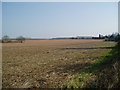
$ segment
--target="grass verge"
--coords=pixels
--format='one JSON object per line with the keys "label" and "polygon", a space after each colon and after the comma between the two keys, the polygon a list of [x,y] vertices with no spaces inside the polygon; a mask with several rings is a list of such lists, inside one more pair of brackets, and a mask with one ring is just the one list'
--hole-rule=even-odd
{"label": "grass verge", "polygon": [[112,49],[110,49],[110,51],[102,57],[96,60],[93,64],[81,71],[80,72],[79,74],[67,81],[64,87],[65,89],[76,88],[119,88],[120,86],[120,65],[119,67],[120,61],[120,43],[119,43]]}

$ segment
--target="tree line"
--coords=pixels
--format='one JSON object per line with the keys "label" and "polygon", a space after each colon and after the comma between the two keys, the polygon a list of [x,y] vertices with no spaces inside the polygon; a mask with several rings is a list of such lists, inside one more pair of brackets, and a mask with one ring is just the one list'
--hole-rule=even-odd
{"label": "tree line", "polygon": [[[56,39],[103,39],[105,41],[113,41],[118,42],[119,41],[120,43],[120,34],[118,33],[111,33],[113,34],[105,35],[106,36],[99,34],[99,36],[97,37],[76,37],[62,38],[55,38]],[[0,42],[5,43],[21,43],[25,42],[26,38],[22,36],[20,36],[14,39],[11,39],[8,35],[4,35],[6,36],[3,36],[1,41]],[[54,38],[53,38],[53,39],[54,39]]]}
{"label": "tree line", "polygon": [[4,35],[6,36],[3,36],[1,42],[4,43],[23,43],[25,41],[25,37],[21,36],[18,37],[14,39],[11,39],[8,35]]}
{"label": "tree line", "polygon": [[102,37],[103,39],[104,37],[105,41],[113,41],[118,42],[119,41],[120,43],[120,34],[118,33],[114,33],[110,35],[106,35]]}

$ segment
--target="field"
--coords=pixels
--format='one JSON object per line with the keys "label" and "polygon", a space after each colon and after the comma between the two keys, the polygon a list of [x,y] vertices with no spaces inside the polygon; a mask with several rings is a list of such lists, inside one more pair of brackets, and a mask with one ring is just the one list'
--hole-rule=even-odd
{"label": "field", "polygon": [[4,43],[2,46],[2,58],[3,58],[2,62],[3,68],[2,66],[3,74],[3,88],[27,88],[40,87],[42,88],[62,87],[65,82],[76,75],[83,69],[87,67],[93,63],[96,59],[101,57],[106,53],[108,52],[111,47],[109,47],[115,44],[114,42],[105,42],[101,40],[73,40],[67,39],[65,40],[27,40],[23,43]]}

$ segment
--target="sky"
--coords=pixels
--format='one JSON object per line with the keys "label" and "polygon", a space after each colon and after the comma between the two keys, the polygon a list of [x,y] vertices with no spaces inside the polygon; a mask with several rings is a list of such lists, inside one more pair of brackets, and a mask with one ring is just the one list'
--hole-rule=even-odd
{"label": "sky", "polygon": [[2,2],[0,2],[0,39],[2,36]]}
{"label": "sky", "polygon": [[120,2],[119,0],[118,7],[118,18],[119,16],[118,21],[118,31],[120,34]]}
{"label": "sky", "polygon": [[12,38],[14,38],[20,36],[28,37],[33,38],[45,38],[62,37],[81,36],[98,36],[98,34],[108,35],[114,32],[118,32],[118,3],[116,2],[3,2],[2,5],[2,36],[7,35]]}

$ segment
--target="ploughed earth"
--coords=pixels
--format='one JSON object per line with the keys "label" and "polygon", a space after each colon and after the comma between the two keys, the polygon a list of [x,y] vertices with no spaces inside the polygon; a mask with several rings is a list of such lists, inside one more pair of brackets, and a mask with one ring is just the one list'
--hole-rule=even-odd
{"label": "ploughed earth", "polygon": [[83,40],[77,39],[79,40],[64,39],[66,40],[27,40],[23,43],[3,43],[2,46],[2,59],[3,57],[2,64],[2,70],[3,77],[2,75],[3,81],[3,88],[47,88],[58,87],[62,87],[66,81],[78,74],[81,70],[87,67],[93,63],[97,59],[101,57],[110,50],[115,43],[113,42],[105,42],[101,40]]}

